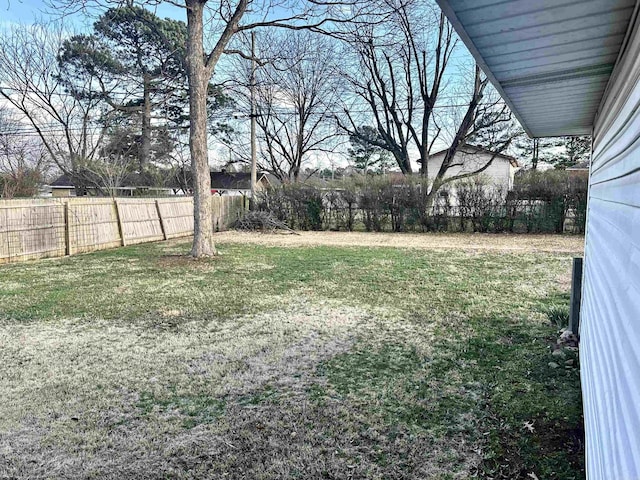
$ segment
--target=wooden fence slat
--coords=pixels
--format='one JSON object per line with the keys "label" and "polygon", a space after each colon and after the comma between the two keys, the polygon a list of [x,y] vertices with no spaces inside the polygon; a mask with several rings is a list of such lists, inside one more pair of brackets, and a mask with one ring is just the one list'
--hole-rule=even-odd
{"label": "wooden fence slat", "polygon": [[65,255],[71,255],[70,231],[69,205],[67,201],[64,205],[65,232]]}
{"label": "wooden fence slat", "polygon": [[114,201],[117,220],[121,243],[122,246],[126,246],[126,241],[123,226],[119,203],[117,199]]}
{"label": "wooden fence slat", "polygon": [[[126,198],[112,199],[83,197],[81,198],[0,200],[0,263],[19,261],[89,252],[102,249],[193,235],[193,197],[169,198]],[[225,230],[245,208],[243,197],[229,197],[212,196],[210,205],[215,230]]]}

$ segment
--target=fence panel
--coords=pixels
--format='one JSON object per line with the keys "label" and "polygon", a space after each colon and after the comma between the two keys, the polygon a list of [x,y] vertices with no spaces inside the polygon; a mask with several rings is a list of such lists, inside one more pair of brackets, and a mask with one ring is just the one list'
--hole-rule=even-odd
{"label": "fence panel", "polygon": [[236,196],[221,196],[215,195],[211,197],[211,207],[213,219],[214,231],[222,231],[227,230],[230,226],[241,214],[246,209],[245,204],[246,204],[245,197],[240,195]]}
{"label": "fence panel", "polygon": [[122,233],[125,245],[130,245],[155,241],[163,240],[164,236],[155,199],[115,199],[116,205],[121,224]]}
{"label": "fence panel", "polygon": [[12,261],[21,261],[39,258],[60,256],[65,254],[65,213],[63,204],[55,204],[39,201],[8,201],[0,203],[0,264]]}
{"label": "fence panel", "polygon": [[113,199],[73,199],[68,201],[68,254],[82,253],[122,246],[122,242],[118,222],[118,217]]}
{"label": "fence panel", "polygon": [[[82,198],[49,199],[0,200],[0,263],[16,262],[47,257],[54,257],[94,251],[126,245],[149,242],[192,235],[194,227],[192,198],[102,198],[80,197]],[[215,231],[226,230],[245,208],[245,197],[213,196],[211,202]]]}
{"label": "fence panel", "polygon": [[194,230],[193,203],[193,198],[185,198],[177,200],[161,199],[157,200],[157,207],[161,218],[163,222],[163,227],[166,239],[175,238],[192,235]]}

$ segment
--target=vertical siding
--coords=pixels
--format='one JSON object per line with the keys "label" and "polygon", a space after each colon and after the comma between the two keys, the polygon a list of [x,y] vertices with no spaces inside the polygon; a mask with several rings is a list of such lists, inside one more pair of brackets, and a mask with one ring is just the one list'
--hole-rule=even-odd
{"label": "vertical siding", "polygon": [[632,31],[625,53],[620,59],[601,105],[594,129],[594,151],[591,179],[581,331],[581,360],[587,446],[587,471],[589,479],[640,479],[640,58],[640,36],[636,25]]}

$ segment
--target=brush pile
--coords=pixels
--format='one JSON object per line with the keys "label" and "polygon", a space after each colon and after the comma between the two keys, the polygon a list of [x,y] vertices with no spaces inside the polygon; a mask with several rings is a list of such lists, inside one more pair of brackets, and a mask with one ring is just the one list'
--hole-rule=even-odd
{"label": "brush pile", "polygon": [[249,211],[237,220],[233,226],[236,230],[243,231],[259,231],[265,233],[272,233],[285,232],[298,235],[295,231],[288,227],[285,223],[278,220],[272,216],[269,212],[261,211]]}

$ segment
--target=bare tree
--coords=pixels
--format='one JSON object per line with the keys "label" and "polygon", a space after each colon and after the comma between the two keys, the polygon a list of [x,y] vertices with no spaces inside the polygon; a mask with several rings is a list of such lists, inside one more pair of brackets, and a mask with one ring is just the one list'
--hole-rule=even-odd
{"label": "bare tree", "polygon": [[104,196],[116,196],[120,187],[124,186],[127,181],[140,182],[135,185],[149,185],[147,182],[151,174],[149,170],[138,169],[140,156],[140,139],[138,135],[127,129],[119,128],[114,128],[109,132],[107,140],[100,150],[99,160],[84,163],[84,175],[90,177],[95,190]]}
{"label": "bare tree", "polygon": [[[334,152],[336,145],[337,132],[333,113],[339,104],[340,84],[337,80],[336,63],[337,59],[336,42],[326,37],[307,31],[286,32],[273,30],[270,35],[261,36],[258,43],[264,46],[257,54],[262,60],[254,79],[245,64],[239,66],[239,76],[243,77],[242,86],[243,101],[248,104],[251,100],[249,92],[253,86],[260,149],[259,168],[272,174],[284,182],[298,183],[306,165],[314,155]],[[247,163],[251,160],[246,147],[234,137],[229,144],[240,162]],[[246,110],[250,111],[250,105],[246,105]]]}
{"label": "bare tree", "polygon": [[8,108],[0,106],[0,197],[4,198],[36,196],[48,169],[48,157],[42,144],[38,138],[26,132],[23,126],[13,118]]}
{"label": "bare tree", "polygon": [[[445,85],[445,77],[456,43],[452,28],[441,13],[435,11],[433,6],[421,0],[382,0],[386,7],[394,12],[387,23],[354,30],[350,43],[355,50],[359,68],[346,72],[346,77],[355,89],[356,101],[345,109],[345,119],[340,120],[341,127],[351,136],[385,149],[393,155],[401,171],[406,174],[413,173],[412,157],[417,153],[421,173],[427,176],[429,152],[441,133],[441,127],[437,125],[434,110]],[[358,126],[363,109],[371,114],[378,136],[374,138],[368,134],[363,136]]]}
{"label": "bare tree", "polygon": [[[196,257],[213,255],[215,251],[213,243],[213,227],[210,206],[210,180],[207,149],[207,114],[206,110],[207,86],[222,55],[226,53],[238,54],[246,58],[251,56],[241,51],[228,48],[235,35],[258,28],[274,27],[295,30],[323,31],[334,22],[347,22],[359,16],[361,5],[367,6],[367,2],[359,0],[307,0],[302,2],[294,0],[239,0],[235,1],[221,0],[183,0],[187,13],[187,52],[186,59],[189,84],[190,118],[190,145],[194,183],[195,231],[192,255]],[[205,52],[204,43],[204,13],[207,6],[219,28],[212,48]],[[290,12],[281,18],[277,12]]]}
{"label": "bare tree", "polygon": [[[37,25],[28,27],[12,26],[0,35],[0,95],[12,109],[21,125],[39,138],[51,160],[79,186],[85,185],[88,180],[83,174],[85,165],[97,157],[104,135],[104,128],[96,122],[102,114],[100,97],[89,95],[79,98],[68,93],[56,60],[65,33],[62,25],[55,28]],[[94,79],[87,75],[83,80],[89,85]]]}
{"label": "bare tree", "polygon": [[[357,71],[346,71],[346,77],[354,88],[356,101],[344,109],[344,115],[338,118],[339,125],[348,135],[386,150],[392,154],[401,171],[407,175],[415,172],[411,161],[416,158],[421,176],[431,181],[432,187],[427,193],[426,205],[431,205],[439,188],[446,183],[482,172],[489,167],[493,159],[473,172],[457,175],[447,175],[457,165],[456,153],[461,146],[496,126],[511,122],[510,114],[497,95],[491,95],[487,79],[477,66],[469,76],[471,81],[459,88],[450,80],[454,70],[452,59],[457,43],[453,28],[436,7],[422,0],[382,0],[386,7],[394,12],[388,23],[354,30],[351,38],[359,64]],[[448,146],[444,161],[435,172],[430,172],[430,155],[435,145],[442,144],[447,136]],[[492,139],[490,146],[486,141],[484,147],[498,153],[507,149],[511,141],[498,135],[484,135],[484,140]],[[363,115],[367,116],[364,121],[373,121],[377,135],[363,135],[361,127]]]}
{"label": "bare tree", "polygon": [[[511,114],[507,106],[495,95],[492,99],[487,92],[489,81],[476,64],[474,71],[474,81],[471,95],[468,101],[468,105],[463,109],[464,114],[451,138],[442,163],[433,178],[432,186],[427,196],[427,205],[431,205],[437,192],[443,185],[480,174],[489,168],[497,156],[506,151],[511,145],[517,134]],[[464,155],[456,156],[461,148],[468,144],[476,145],[493,154],[484,164],[477,165],[469,171],[463,171],[454,175],[447,175],[450,170],[456,167],[464,167]]]}

